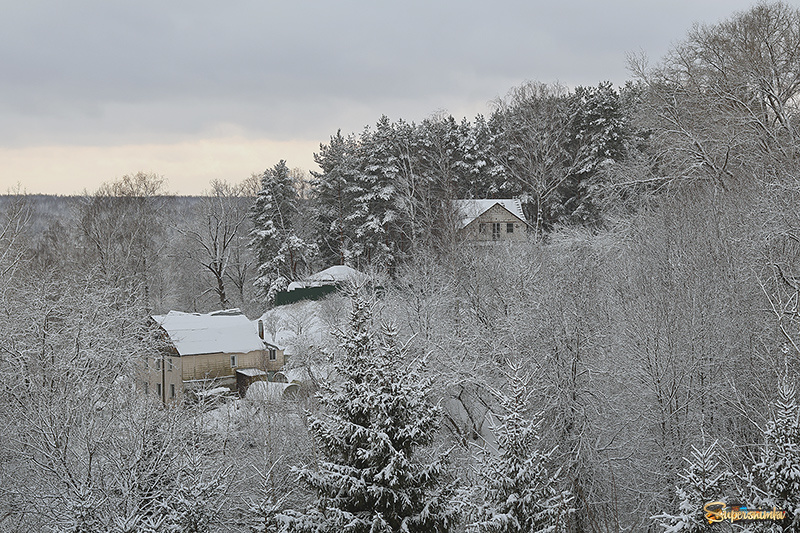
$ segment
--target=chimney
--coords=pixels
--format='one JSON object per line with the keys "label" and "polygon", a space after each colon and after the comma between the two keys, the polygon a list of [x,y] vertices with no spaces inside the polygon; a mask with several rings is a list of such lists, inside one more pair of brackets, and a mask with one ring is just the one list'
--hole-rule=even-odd
{"label": "chimney", "polygon": [[264,340],[264,325],[263,320],[259,319],[258,322],[258,334],[261,339]]}

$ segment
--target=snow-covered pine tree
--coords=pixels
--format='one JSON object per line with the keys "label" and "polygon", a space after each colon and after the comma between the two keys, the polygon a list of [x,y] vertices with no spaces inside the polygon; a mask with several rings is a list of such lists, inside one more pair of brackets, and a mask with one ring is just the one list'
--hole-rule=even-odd
{"label": "snow-covered pine tree", "polygon": [[332,136],[328,145],[320,145],[320,152],[313,155],[322,172],[313,172],[314,204],[316,212],[316,241],[324,264],[344,264],[350,253],[355,232],[354,225],[350,217],[353,211],[355,193],[354,184],[358,170],[357,143],[353,136],[343,137],[340,130],[336,135]]}
{"label": "snow-covered pine tree", "polygon": [[721,468],[717,456],[716,450],[717,440],[707,448],[698,449],[692,445],[691,458],[684,458],[688,464],[683,474],[678,474],[682,481],[681,486],[676,487],[676,491],[679,502],[678,514],[663,513],[653,517],[664,529],[665,533],[698,533],[715,530],[704,517],[704,505],[709,502],[722,500],[723,495],[722,486],[731,476],[730,472]]}
{"label": "snow-covered pine tree", "polygon": [[442,469],[440,457],[436,455],[421,456],[422,449],[431,444],[440,412],[424,397],[429,385],[407,361],[404,351],[396,346],[396,330],[385,326],[382,332],[383,342],[377,346],[371,330],[371,308],[362,296],[353,294],[349,330],[342,334],[341,354],[335,358],[335,366],[343,381],[341,386],[325,391],[320,399],[328,414],[310,417],[310,430],[325,459],[320,464],[299,470],[300,477],[316,491],[319,497],[318,505],[305,512],[285,512],[276,520],[291,531],[373,533],[388,532],[445,532],[451,529],[455,517],[445,503],[440,484]]}
{"label": "snow-covered pine tree", "polygon": [[578,87],[569,97],[571,122],[570,133],[567,141],[568,149],[576,160],[574,171],[562,184],[560,193],[563,199],[565,216],[574,223],[593,224],[599,221],[599,207],[594,203],[593,192],[601,185],[598,181],[601,169],[624,159],[628,126],[624,118],[620,96],[610,82],[604,82],[595,87]]}
{"label": "snow-covered pine tree", "polygon": [[274,280],[281,276],[293,281],[301,276],[307,267],[316,251],[316,246],[301,238],[295,228],[299,210],[299,198],[290,173],[285,161],[281,160],[278,164],[264,172],[261,177],[261,189],[251,210],[251,216],[254,225],[250,247],[253,251],[257,261],[257,276],[254,283],[263,296],[267,295]]}
{"label": "snow-covered pine tree", "polygon": [[510,395],[497,390],[496,395],[504,411],[494,429],[498,449],[492,449],[487,445],[483,450],[484,465],[479,474],[482,482],[478,489],[484,500],[477,510],[473,521],[468,527],[470,531],[484,533],[532,533],[543,532],[554,533],[567,531],[568,516],[572,511],[571,507],[572,497],[568,491],[561,491],[558,487],[559,469],[551,474],[545,466],[552,452],[545,452],[540,449],[538,428],[541,419],[537,416],[532,419],[526,417],[532,393],[528,388],[529,379],[524,376],[520,363],[509,362],[510,371],[506,373],[510,386]]}
{"label": "snow-covered pine tree", "polygon": [[212,530],[212,526],[218,519],[225,501],[225,496],[230,470],[225,468],[209,473],[204,473],[201,458],[196,452],[189,452],[186,459],[186,463],[179,475],[175,492],[170,495],[163,508],[164,520],[163,531],[171,533],[207,533]]}
{"label": "snow-covered pine tree", "polygon": [[458,198],[498,198],[510,194],[505,186],[509,182],[504,167],[498,163],[494,155],[496,150],[495,143],[498,134],[492,128],[483,115],[477,115],[473,125],[463,121],[459,128],[460,137],[459,142],[460,146],[459,150],[463,155],[462,176],[459,182]]}
{"label": "snow-covered pine tree", "polygon": [[800,525],[800,405],[797,401],[794,387],[785,376],[778,389],[779,395],[774,404],[774,417],[767,424],[764,431],[765,441],[759,462],[753,466],[753,473],[757,482],[762,482],[766,495],[764,502],[758,502],[766,507],[774,507],[787,511],[788,530],[795,531]]}
{"label": "snow-covered pine tree", "polygon": [[414,163],[413,173],[415,180],[406,180],[405,195],[411,199],[412,209],[407,209],[412,229],[412,246],[433,246],[440,248],[452,242],[457,225],[453,201],[459,198],[459,180],[468,175],[470,169],[461,150],[464,146],[463,140],[469,133],[469,123],[465,120],[459,123],[450,115],[442,115],[423,120],[415,129],[414,136],[415,144],[406,159]]}
{"label": "snow-covered pine tree", "polygon": [[355,227],[354,243],[352,250],[352,259],[359,265],[372,265],[385,268],[393,266],[402,258],[410,243],[403,240],[403,229],[407,224],[407,213],[402,207],[402,200],[397,185],[400,178],[401,164],[398,146],[402,141],[398,137],[398,129],[383,115],[376,125],[375,132],[367,129],[360,136],[359,155],[360,172],[356,172],[352,190],[355,194],[352,212],[348,219]]}

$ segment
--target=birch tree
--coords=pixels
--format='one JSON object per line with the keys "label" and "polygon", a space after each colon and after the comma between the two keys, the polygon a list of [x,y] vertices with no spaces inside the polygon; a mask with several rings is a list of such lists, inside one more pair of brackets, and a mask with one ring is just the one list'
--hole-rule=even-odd
{"label": "birch tree", "polygon": [[556,217],[559,203],[557,197],[559,189],[569,176],[577,170],[577,163],[567,148],[570,132],[570,110],[567,98],[567,90],[559,85],[549,85],[538,82],[529,82],[511,89],[505,97],[496,101],[492,120],[496,125],[498,137],[495,141],[495,156],[512,183],[499,187],[500,191],[522,199],[526,217],[533,222],[535,236],[540,236],[547,223]]}

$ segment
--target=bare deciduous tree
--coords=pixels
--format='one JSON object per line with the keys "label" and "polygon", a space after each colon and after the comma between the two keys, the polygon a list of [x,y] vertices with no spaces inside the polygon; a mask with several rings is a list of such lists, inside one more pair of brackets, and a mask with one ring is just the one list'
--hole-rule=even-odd
{"label": "bare deciduous tree", "polygon": [[559,84],[550,85],[539,82],[528,82],[512,89],[505,97],[495,101],[496,111],[491,118],[498,130],[496,157],[516,184],[511,190],[520,196],[527,211],[525,216],[534,221],[534,231],[538,237],[541,233],[552,198],[567,178],[577,170],[577,160],[567,149],[571,131],[570,109],[567,90]]}
{"label": "bare deciduous tree", "polygon": [[696,25],[682,42],[678,44],[658,67],[650,69],[643,60],[631,60],[631,69],[648,87],[645,110],[642,116],[645,126],[654,130],[653,145],[672,180],[708,178],[725,189],[736,175],[750,174],[771,177],[788,175],[790,168],[796,168],[798,103],[800,91],[800,10],[780,2],[771,4],[762,3],[723,22],[713,25]]}
{"label": "bare deciduous tree", "polygon": [[157,296],[160,292],[161,274],[159,267],[160,253],[162,246],[164,196],[166,192],[165,180],[157,175],[140,172],[103,185],[92,195],[86,195],[79,209],[79,226],[85,243],[86,259],[90,268],[96,265],[102,277],[113,286],[141,289],[144,300],[150,308],[155,307]]}
{"label": "bare deciduous tree", "polygon": [[230,301],[226,286],[231,281],[237,289],[240,301],[244,300],[243,290],[252,263],[247,252],[244,240],[248,234],[248,209],[250,201],[246,183],[235,185],[219,180],[212,180],[211,186],[202,199],[199,206],[200,215],[197,227],[185,227],[180,230],[192,246],[187,252],[187,257],[204,272],[211,276],[212,286],[206,289],[217,297],[222,309],[230,307]]}

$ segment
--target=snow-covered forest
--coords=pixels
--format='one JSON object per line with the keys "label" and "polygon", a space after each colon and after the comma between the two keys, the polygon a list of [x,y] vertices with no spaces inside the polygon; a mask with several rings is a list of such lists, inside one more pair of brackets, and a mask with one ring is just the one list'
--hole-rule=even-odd
{"label": "snow-covered forest", "polygon": [[[631,80],[622,88],[606,83],[575,88],[535,81],[512,88],[483,115],[461,120],[439,113],[417,123],[382,117],[361,132],[336,132],[321,145],[311,173],[273,161],[262,174],[212,182],[202,197],[175,197],[159,174],[132,173],[78,197],[29,196],[17,191],[0,199],[0,414],[0,531],[117,532],[222,531],[503,532],[713,531],[703,508],[709,501],[787,512],[785,520],[730,524],[737,531],[796,531],[800,526],[800,136],[800,10],[781,3],[764,3],[715,25],[698,25],[656,64],[630,57]],[[273,308],[276,291],[336,263],[367,273],[370,283],[328,297],[318,306],[327,341],[292,354],[290,366],[332,367],[331,377],[286,400],[252,398],[166,406],[138,386],[140,368],[163,347],[149,316],[173,311],[202,312],[238,307],[253,320]],[[468,198],[518,198],[530,228],[527,241],[476,247],[459,234],[453,201]]]}

